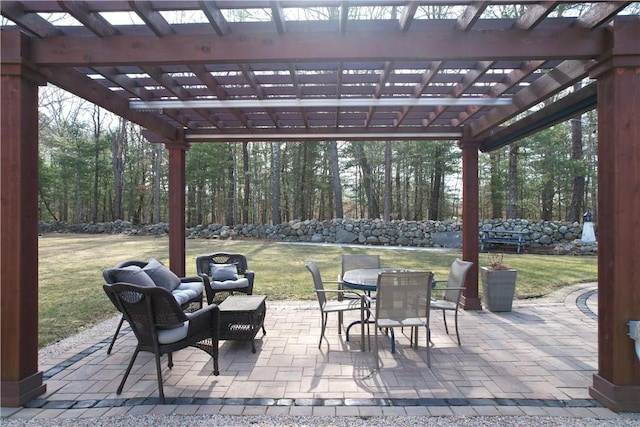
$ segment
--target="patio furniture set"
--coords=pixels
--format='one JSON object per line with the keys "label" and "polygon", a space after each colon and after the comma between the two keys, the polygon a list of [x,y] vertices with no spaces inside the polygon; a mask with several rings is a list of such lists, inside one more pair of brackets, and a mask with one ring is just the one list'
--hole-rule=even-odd
{"label": "patio furniture set", "polygon": [[[391,335],[391,352],[395,354],[395,339],[394,328],[410,328],[410,344],[418,349],[418,329],[424,326],[427,332],[426,359],[430,367],[430,314],[431,310],[442,311],[445,330],[449,334],[446,311],[454,313],[457,343],[461,344],[458,326],[458,308],[467,272],[473,263],[457,259],[452,263],[447,280],[435,280],[433,272],[401,269],[382,268],[379,255],[342,255],[342,271],[337,281],[323,281],[318,267],[313,261],[306,265],[312,276],[322,316],[322,325],[318,348],[321,348],[322,341],[325,336],[328,314],[334,312],[338,313],[338,334],[342,333],[343,313],[347,311],[360,311],[360,320],[352,322],[346,329],[346,340],[348,341],[350,328],[359,324],[361,328],[361,350],[365,352],[365,326],[369,351],[371,348],[370,325],[374,324],[376,367],[380,369],[380,361],[378,353],[378,331],[383,330]],[[338,284],[337,289],[325,289],[324,284]],[[327,297],[334,294],[338,297],[333,301]]]}
{"label": "patio furniture set", "polygon": [[[111,352],[126,319],[137,339],[137,345],[116,393],[121,393],[139,352],[144,351],[154,353],[157,373],[160,402],[165,403],[160,358],[167,353],[169,369],[173,367],[172,352],[191,346],[205,351],[212,356],[214,375],[219,375],[218,360],[218,344],[220,340],[250,341],[252,352],[256,352],[254,339],[260,329],[266,334],[264,323],[266,311],[266,295],[253,295],[255,273],[249,269],[245,255],[232,253],[217,253],[198,257],[196,261],[197,276],[179,277],[157,260],[127,260],[103,271],[104,289],[109,298],[122,315],[107,352]],[[318,349],[325,337],[329,313],[338,313],[338,333],[342,333],[344,312],[358,311],[361,318],[346,326],[346,340],[349,341],[349,330],[356,325],[361,325],[361,350],[365,352],[365,327],[369,351],[371,347],[370,325],[374,324],[376,368],[381,368],[378,352],[378,330],[384,330],[391,338],[391,351],[395,354],[395,339],[394,328],[410,328],[410,344],[418,349],[418,329],[424,326],[427,332],[427,366],[430,366],[430,311],[442,310],[445,328],[448,335],[446,311],[455,312],[455,326],[458,346],[461,342],[458,330],[458,306],[466,275],[472,263],[456,259],[453,263],[447,280],[434,280],[433,272],[382,268],[379,255],[343,255],[341,273],[337,281],[323,281],[318,266],[312,262],[306,265],[312,276],[321,313],[321,331]],[[222,301],[215,295],[222,292],[229,293]],[[325,288],[325,284],[336,284],[335,289]],[[433,298],[438,292],[442,294],[438,300]],[[205,295],[208,305],[202,304]]]}
{"label": "patio furniture set", "polygon": [[[169,369],[173,367],[172,352],[191,346],[205,351],[213,357],[213,374],[218,376],[218,340],[251,341],[252,353],[256,352],[254,338],[260,329],[266,334],[264,323],[266,308],[266,295],[252,295],[255,273],[248,269],[246,257],[242,254],[228,253],[216,253],[198,257],[196,263],[198,276],[180,278],[154,258],[148,261],[128,260],[103,271],[105,282],[103,289],[122,316],[107,352],[110,354],[124,321],[128,322],[137,339],[137,345],[117,391],[121,393],[139,352],[144,351],[154,353],[157,373],[160,402],[164,402],[160,357],[167,353]],[[214,298],[219,292],[228,292],[229,296],[218,304]],[[207,305],[203,306],[203,293],[207,295]],[[245,295],[233,295],[236,291]]]}

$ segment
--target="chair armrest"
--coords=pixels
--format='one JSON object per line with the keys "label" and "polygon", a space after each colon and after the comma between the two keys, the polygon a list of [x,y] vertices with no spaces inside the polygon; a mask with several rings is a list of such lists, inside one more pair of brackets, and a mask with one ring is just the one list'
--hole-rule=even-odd
{"label": "chair armrest", "polygon": [[204,327],[213,327],[217,338],[217,333],[219,329],[219,308],[217,304],[210,304],[194,312],[189,313],[185,313],[189,321],[189,331],[197,331]]}
{"label": "chair armrest", "polygon": [[244,273],[244,277],[248,279],[249,284],[247,292],[247,295],[252,295],[253,293],[254,280],[255,276],[255,272],[250,270],[246,270]]}
{"label": "chair armrest", "polygon": [[199,276],[202,280],[208,304],[212,304],[214,296],[214,293],[211,287],[211,283],[208,275],[202,272]]}
{"label": "chair armrest", "polygon": [[358,292],[352,290],[332,289],[325,289],[321,290],[316,290],[317,293],[323,293],[321,292],[328,293],[337,293],[346,294],[344,293],[353,294],[359,296],[359,297],[365,295]]}
{"label": "chair armrest", "polygon": [[186,277],[181,277],[180,279],[181,283],[201,282],[203,281],[203,280],[202,276],[188,276]]}

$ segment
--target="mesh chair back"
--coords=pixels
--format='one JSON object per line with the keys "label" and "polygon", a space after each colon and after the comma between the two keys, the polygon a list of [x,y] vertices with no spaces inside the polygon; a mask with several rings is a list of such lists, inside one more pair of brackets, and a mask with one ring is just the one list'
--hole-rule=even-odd
{"label": "mesh chair back", "polygon": [[380,255],[368,255],[350,254],[348,255],[342,255],[342,277],[346,271],[357,269],[361,269],[368,268],[377,269],[381,267],[380,260]]}
{"label": "mesh chair back", "polygon": [[465,281],[467,273],[473,264],[472,262],[456,259],[452,264],[448,278],[447,284],[447,288],[444,293],[444,300],[455,302],[457,303],[461,292],[460,290],[452,289],[447,289],[449,288],[461,288],[465,286]]}
{"label": "mesh chair back", "polygon": [[433,273],[424,271],[386,271],[380,273],[378,277],[376,301],[376,320],[386,319],[399,321],[409,318],[428,318],[429,314],[429,305],[431,290],[431,285],[433,278]]}
{"label": "mesh chair back", "polygon": [[[324,287],[319,269],[314,262],[310,262],[305,266],[311,273],[313,279],[314,285],[316,291],[323,291]],[[321,310],[325,305],[327,300],[325,292],[316,292],[317,297]]]}

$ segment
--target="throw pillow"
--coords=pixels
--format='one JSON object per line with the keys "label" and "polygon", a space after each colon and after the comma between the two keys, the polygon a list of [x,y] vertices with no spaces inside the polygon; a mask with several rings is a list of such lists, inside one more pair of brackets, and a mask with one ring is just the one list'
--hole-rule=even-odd
{"label": "throw pillow", "polygon": [[180,285],[180,278],[168,268],[156,259],[152,258],[142,270],[155,282],[156,286],[161,287],[171,292]]}
{"label": "throw pillow", "polygon": [[139,266],[126,266],[128,267],[116,268],[111,269],[111,275],[115,283],[116,282],[122,282],[145,287],[154,287],[155,284],[151,277],[144,272]]}
{"label": "throw pillow", "polygon": [[215,281],[238,280],[237,269],[236,264],[219,264],[211,263],[210,266],[212,279]]}

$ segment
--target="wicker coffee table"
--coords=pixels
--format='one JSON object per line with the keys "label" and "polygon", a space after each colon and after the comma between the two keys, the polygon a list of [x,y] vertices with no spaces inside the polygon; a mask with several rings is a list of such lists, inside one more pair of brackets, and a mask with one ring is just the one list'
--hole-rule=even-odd
{"label": "wicker coffee table", "polygon": [[264,321],[266,309],[266,295],[245,295],[239,296],[233,295],[226,298],[223,302],[219,304],[220,314],[220,321],[219,340],[246,340],[251,341],[252,349],[252,353],[256,352],[254,339],[260,327],[265,335]]}

